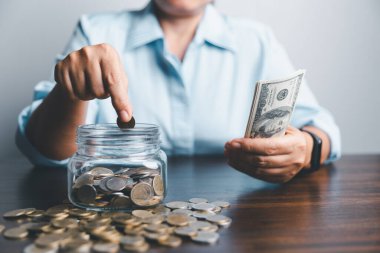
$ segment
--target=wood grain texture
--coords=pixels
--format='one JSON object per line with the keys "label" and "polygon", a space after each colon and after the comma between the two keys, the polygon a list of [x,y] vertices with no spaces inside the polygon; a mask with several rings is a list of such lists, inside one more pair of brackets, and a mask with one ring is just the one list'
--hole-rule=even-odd
{"label": "wood grain texture", "polygon": [[[169,160],[167,201],[176,200],[186,200],[192,197],[204,197],[210,200],[227,200],[233,205],[222,213],[234,219],[231,227],[222,231],[219,242],[213,246],[205,246],[188,242],[176,249],[169,249],[161,247],[154,247],[148,252],[195,252],[199,253],[228,252],[380,252],[380,155],[356,155],[352,156],[344,156],[341,160],[310,175],[300,175],[287,184],[279,185],[266,183],[249,177],[234,170],[227,165],[223,157],[197,157],[191,158],[177,157]],[[32,207],[45,209],[66,199],[66,171],[62,169],[53,169],[32,168],[25,160],[0,161],[1,174],[0,181],[0,213],[17,208]],[[0,237],[0,252],[20,252],[31,241],[10,241]],[[10,227],[16,224],[0,218],[0,222]]]}

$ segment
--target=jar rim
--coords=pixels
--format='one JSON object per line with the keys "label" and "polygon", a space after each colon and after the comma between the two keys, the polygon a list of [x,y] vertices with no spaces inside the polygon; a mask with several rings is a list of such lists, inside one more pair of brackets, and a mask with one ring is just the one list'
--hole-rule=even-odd
{"label": "jar rim", "polygon": [[107,131],[107,133],[129,133],[138,132],[142,134],[145,132],[147,133],[153,131],[158,130],[158,126],[154,124],[144,123],[136,123],[135,127],[133,128],[123,129],[119,128],[117,124],[115,123],[102,123],[100,124],[85,124],[78,126],[78,133],[85,131],[90,131],[94,134],[96,134],[96,132],[102,132]]}

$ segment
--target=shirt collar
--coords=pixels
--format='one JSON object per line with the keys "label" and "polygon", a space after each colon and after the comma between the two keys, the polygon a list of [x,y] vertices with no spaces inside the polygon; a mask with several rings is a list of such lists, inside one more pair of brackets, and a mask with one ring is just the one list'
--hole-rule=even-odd
{"label": "shirt collar", "polygon": [[[223,15],[217,11],[213,5],[210,4],[206,7],[204,15],[198,27],[193,41],[197,44],[201,44],[205,42],[216,47],[233,51],[236,49],[233,34]],[[133,49],[150,43],[157,40],[164,38],[163,32],[153,10],[153,4],[151,1],[145,8],[134,13],[129,31],[127,42],[127,47]]]}
{"label": "shirt collar", "polygon": [[209,4],[206,8],[204,15],[200,23],[194,38],[195,43],[201,43],[205,41],[211,45],[224,49],[228,50],[235,51],[236,45],[234,40],[233,33],[229,25],[226,20],[226,17],[221,14],[221,13],[217,11],[213,5]]}
{"label": "shirt collar", "polygon": [[127,43],[128,48],[132,49],[148,44],[152,42],[164,38],[163,33],[158,21],[155,15],[153,9],[153,5],[151,1],[146,7],[141,10],[134,13],[133,16],[128,34]]}

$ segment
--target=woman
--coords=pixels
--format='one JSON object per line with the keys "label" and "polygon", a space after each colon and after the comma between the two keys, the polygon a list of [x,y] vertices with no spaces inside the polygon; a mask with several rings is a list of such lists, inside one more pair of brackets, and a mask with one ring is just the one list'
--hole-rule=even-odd
{"label": "woman", "polygon": [[[340,154],[340,134],[331,115],[318,105],[307,85],[303,84],[293,116],[292,125],[283,137],[264,139],[236,138],[244,134],[256,81],[262,79],[272,79],[289,75],[294,69],[283,49],[266,26],[252,21],[226,17],[219,13],[208,0],[154,0],[141,11],[96,14],[82,17],[63,55],[59,57],[55,70],[55,82],[42,82],[36,86],[35,99],[32,105],[24,109],[19,118],[18,146],[36,165],[64,165],[76,149],[75,140],[75,130],[78,125],[88,123],[115,122],[117,117],[127,123],[133,114],[138,122],[156,123],[161,127],[163,148],[169,155],[225,153],[231,166],[254,177],[273,182],[286,182],[303,169],[307,170],[312,164],[313,135],[317,136],[323,143],[318,163],[327,162],[338,158]],[[299,131],[303,127],[312,133]]]}

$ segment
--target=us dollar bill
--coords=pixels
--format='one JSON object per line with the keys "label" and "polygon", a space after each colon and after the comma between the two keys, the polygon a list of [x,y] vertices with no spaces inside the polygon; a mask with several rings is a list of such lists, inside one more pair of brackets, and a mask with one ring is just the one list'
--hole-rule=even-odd
{"label": "us dollar bill", "polygon": [[284,134],[290,122],[292,114],[297,98],[301,83],[305,74],[305,70],[298,70],[289,77],[282,79],[266,81],[259,81],[257,82],[248,122],[246,127],[245,138],[268,138],[276,136],[280,136]]}

